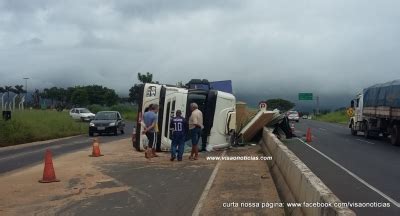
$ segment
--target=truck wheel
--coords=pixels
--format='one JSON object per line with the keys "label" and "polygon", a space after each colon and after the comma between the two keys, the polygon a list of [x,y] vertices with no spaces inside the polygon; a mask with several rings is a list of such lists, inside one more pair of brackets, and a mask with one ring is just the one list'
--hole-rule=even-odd
{"label": "truck wheel", "polygon": [[400,126],[398,125],[394,125],[392,130],[391,139],[391,143],[394,145],[400,145]]}
{"label": "truck wheel", "polygon": [[369,129],[368,123],[366,122],[364,122],[364,137],[368,139],[372,138],[371,137],[371,133]]}
{"label": "truck wheel", "polygon": [[93,132],[89,132],[89,136],[91,137],[95,134]]}
{"label": "truck wheel", "polygon": [[351,127],[351,133],[353,136],[357,136],[357,132],[359,131],[355,130],[355,126],[353,122],[352,123],[350,129]]}

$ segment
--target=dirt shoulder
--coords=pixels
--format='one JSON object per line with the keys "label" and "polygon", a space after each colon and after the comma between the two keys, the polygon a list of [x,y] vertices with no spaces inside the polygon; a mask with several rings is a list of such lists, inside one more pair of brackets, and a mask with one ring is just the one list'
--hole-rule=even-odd
{"label": "dirt shoulder", "polygon": [[[277,207],[272,208],[266,206],[262,207],[263,203],[281,203],[274,183],[265,160],[249,160],[245,161],[235,160],[233,161],[221,161],[218,173],[215,179],[200,213],[200,215],[284,215],[284,209]],[[250,146],[248,147],[233,149],[227,152],[226,156],[235,157],[247,156],[248,157],[259,158],[263,156],[259,146]]]}
{"label": "dirt shoulder", "polygon": [[[61,182],[46,184],[37,183],[43,174],[43,164],[0,175],[0,190],[2,194],[0,198],[0,215],[143,215],[191,215],[196,206],[218,161],[206,161],[205,156],[219,156],[221,152],[202,154],[199,161],[187,161],[188,154],[184,156],[184,162],[170,162],[168,153],[159,153],[160,157],[155,158],[150,161],[144,158],[144,153],[134,151],[129,138],[102,145],[100,142],[101,152],[106,156],[94,158],[88,156],[91,152],[91,147],[53,159],[56,175]],[[225,212],[227,208],[221,208],[220,204],[224,202],[265,201],[278,199],[276,191],[264,162],[256,162],[230,161],[220,166],[220,170],[209,193],[205,204],[202,209],[206,213],[214,213]],[[275,215],[276,209],[259,211],[255,209],[246,209],[250,212],[266,212]],[[243,213],[243,210],[231,209],[235,213]],[[237,154],[236,150],[232,150],[232,154]],[[266,179],[260,176],[266,174]]]}

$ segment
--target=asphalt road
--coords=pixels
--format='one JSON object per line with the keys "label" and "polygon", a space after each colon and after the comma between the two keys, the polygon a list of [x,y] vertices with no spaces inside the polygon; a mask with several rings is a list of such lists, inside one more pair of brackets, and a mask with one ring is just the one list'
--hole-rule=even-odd
{"label": "asphalt road", "polygon": [[289,149],[293,151],[338,197],[343,202],[366,202],[370,203],[375,202],[390,203],[391,208],[350,208],[360,215],[400,215],[400,147],[391,145],[389,141],[382,138],[372,139],[365,139],[361,133],[357,136],[352,136],[349,129],[346,125],[342,125],[308,120],[300,120],[300,123],[295,123],[295,133],[304,140],[307,129],[311,128],[313,139],[310,146],[298,139],[294,139],[285,141]]}
{"label": "asphalt road", "polygon": [[[43,163],[44,155],[46,149],[50,149],[52,151],[53,157],[57,157],[67,153],[70,153],[92,145],[93,137],[89,137],[88,134],[83,135],[61,140],[49,142],[50,143],[40,143],[33,145],[28,145],[24,146],[24,144],[20,145],[15,148],[9,148],[5,147],[0,149],[0,174],[1,174],[21,168],[38,164],[39,163]],[[108,135],[97,136],[100,141],[100,145],[109,143],[110,142],[130,137],[133,129],[134,123],[130,122],[126,122],[125,134],[118,134],[118,136]]]}

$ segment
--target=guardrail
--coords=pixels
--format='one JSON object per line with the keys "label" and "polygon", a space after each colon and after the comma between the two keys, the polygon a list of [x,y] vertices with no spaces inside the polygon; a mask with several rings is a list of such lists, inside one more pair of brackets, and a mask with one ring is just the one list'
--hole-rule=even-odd
{"label": "guardrail", "polygon": [[308,208],[303,206],[295,208],[285,208],[287,215],[327,216],[355,216],[354,212],[348,208],[335,207],[334,203],[342,203],[336,196],[313,172],[268,129],[264,128],[263,133],[263,137],[260,143],[265,154],[272,157],[272,161],[268,161],[268,165],[270,169],[279,193],[284,202],[299,203],[330,203],[333,205],[329,207],[316,207]]}

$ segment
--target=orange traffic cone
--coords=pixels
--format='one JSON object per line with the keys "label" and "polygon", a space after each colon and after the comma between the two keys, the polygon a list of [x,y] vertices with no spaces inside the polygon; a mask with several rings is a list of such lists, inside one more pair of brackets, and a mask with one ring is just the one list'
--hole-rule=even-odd
{"label": "orange traffic cone", "polygon": [[93,141],[92,155],[88,155],[92,157],[96,157],[105,156],[101,154],[100,151],[99,143],[97,138],[96,137]]}
{"label": "orange traffic cone", "polygon": [[45,155],[45,162],[43,175],[43,179],[38,181],[41,183],[45,183],[58,182],[61,180],[56,179],[55,173],[52,160],[52,155],[51,151],[47,149]]}
{"label": "orange traffic cone", "polygon": [[306,142],[308,143],[312,142],[312,139],[311,130],[312,129],[308,128],[306,136]]}

